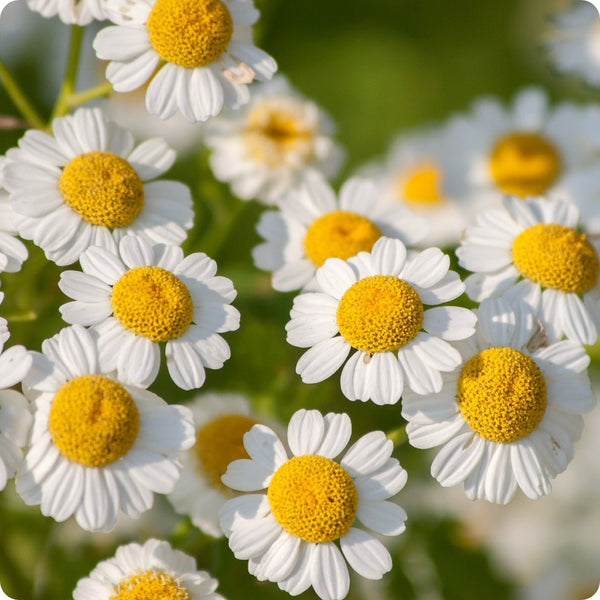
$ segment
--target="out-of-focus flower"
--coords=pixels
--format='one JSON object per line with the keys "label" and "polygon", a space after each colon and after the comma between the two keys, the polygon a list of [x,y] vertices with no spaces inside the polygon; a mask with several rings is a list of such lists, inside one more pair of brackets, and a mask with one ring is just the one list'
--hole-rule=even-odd
{"label": "out-of-focus flower", "polygon": [[290,189],[297,188],[309,170],[318,170],[328,179],[336,175],[343,161],[344,154],[340,146],[333,140],[334,126],[329,117],[312,101],[305,98],[290,86],[285,78],[277,77],[271,81],[251,90],[251,100],[243,109],[225,114],[211,121],[207,127],[205,143],[212,150],[210,164],[214,174],[220,180],[230,182],[233,193],[244,201],[255,198],[267,204],[277,204]]}
{"label": "out-of-focus flower", "polygon": [[89,576],[79,580],[73,594],[74,600],[133,600],[139,598],[153,598],[167,600],[225,600],[222,596],[215,592],[219,582],[204,571],[198,571],[194,558],[180,551],[173,549],[168,542],[151,538],[142,545],[135,543],[124,545],[117,548],[115,557],[99,563]]}
{"label": "out-of-focus flower", "polygon": [[220,113],[224,105],[237,109],[249,101],[248,85],[255,79],[262,81],[269,80],[277,69],[276,61],[247,40],[247,28],[257,21],[259,14],[251,0],[136,0],[129,2],[114,0],[110,3],[109,17],[120,24],[100,30],[93,43],[98,58],[110,61],[105,74],[117,92],[132,91],[151,79],[146,94],[146,109],[166,120],[178,110],[190,121],[203,121]]}
{"label": "out-of-focus flower", "polygon": [[228,277],[216,276],[217,264],[204,253],[194,253],[184,257],[181,247],[159,244],[151,245],[134,236],[127,236],[121,240],[118,253],[97,247],[88,249],[80,258],[83,273],[76,271],[62,272],[59,288],[74,301],[59,307],[66,322],[95,327],[100,336],[99,352],[108,365],[126,379],[134,375],[144,385],[150,385],[157,376],[160,365],[160,343],[166,342],[165,352],[168,371],[174,383],[183,389],[201,388],[205,380],[205,368],[219,369],[230,356],[229,346],[219,334],[239,328],[239,311],[230,305],[237,293]]}
{"label": "out-of-focus flower", "polygon": [[457,298],[465,289],[456,272],[449,270],[450,258],[435,247],[410,255],[400,240],[383,238],[375,243],[371,253],[362,252],[346,261],[335,258],[329,259],[316,273],[317,291],[295,297],[290,320],[286,326],[288,342],[295,346],[309,348],[298,361],[296,370],[306,384],[318,382],[330,377],[344,362],[352,350],[357,350],[346,363],[341,374],[341,390],[349,400],[373,401],[377,404],[395,404],[407,386],[419,394],[438,393],[442,385],[441,372],[451,371],[461,364],[461,355],[446,341],[463,339],[473,334],[476,318],[473,312],[465,308],[453,306],[434,306]]}
{"label": "out-of-focus flower", "polygon": [[9,272],[16,272],[20,270],[24,261],[27,259],[28,255],[27,249],[20,240],[15,237],[17,233],[15,222],[17,217],[12,207],[10,197],[3,187],[3,179],[2,170],[6,161],[4,157],[0,157],[0,272],[4,271]]}
{"label": "out-of-focus flower", "polygon": [[289,194],[282,202],[278,211],[268,211],[262,214],[256,230],[266,241],[253,249],[254,262],[260,268],[273,272],[272,284],[274,289],[281,291],[289,291],[302,288],[306,290],[315,288],[314,272],[331,256],[345,260],[362,251],[370,251],[377,240],[383,236],[400,239],[406,246],[411,246],[423,238],[427,230],[426,221],[401,204],[394,205],[381,202],[374,183],[366,179],[352,178],[342,186],[338,198],[322,176],[313,173],[308,175],[299,189]]}
{"label": "out-of-focus flower", "polygon": [[189,410],[183,406],[169,405],[156,395],[140,386],[134,376],[117,378],[112,368],[105,366],[97,336],[79,325],[64,329],[52,338],[44,341],[41,353],[33,353],[33,366],[24,380],[24,391],[34,406],[34,421],[27,454],[17,474],[16,490],[28,505],[41,505],[41,513],[62,522],[73,515],[84,530],[109,532],[116,524],[120,511],[135,517],[152,507],[154,492],[166,494],[172,490],[179,476],[181,465],[176,453],[192,446],[194,442],[193,418]]}
{"label": "out-of-focus flower", "polygon": [[475,301],[504,296],[513,300],[527,302],[538,315],[550,340],[557,341],[564,336],[583,344],[595,344],[600,328],[600,271],[599,246],[595,239],[579,231],[586,222],[580,221],[577,206],[557,199],[535,198],[522,199],[507,195],[501,208],[488,211],[479,216],[475,224],[467,229],[461,245],[456,252],[461,266],[473,272],[465,281],[467,294]]}
{"label": "out-of-focus flower", "polygon": [[325,600],[337,600],[345,597],[349,589],[349,574],[346,562],[360,575],[368,579],[379,579],[392,568],[391,556],[382,543],[371,534],[359,527],[357,521],[380,535],[397,536],[405,530],[406,513],[400,506],[388,500],[403,488],[407,477],[405,471],[391,455],[393,444],[381,431],[367,433],[349,448],[339,462],[334,460],[345,448],[352,434],[349,415],[329,413],[323,417],[319,411],[301,409],[290,420],[287,437],[291,458],[274,432],[266,426],[256,425],[244,437],[244,445],[251,458],[233,461],[222,479],[231,488],[252,493],[228,501],[221,510],[221,524],[236,558],[249,560],[249,571],[259,579],[277,582],[280,588],[292,595],[297,595],[312,586],[319,597]]}
{"label": "out-of-focus flower", "polygon": [[162,175],[174,162],[175,154],[161,138],[153,138],[134,147],[133,138],[129,131],[108,120],[99,109],[80,109],[72,115],[55,119],[53,123],[54,136],[35,130],[28,131],[19,143],[19,147],[8,150],[2,173],[4,187],[8,190],[15,213],[15,225],[22,237],[32,240],[45,251],[47,257],[62,266],[75,263],[89,246],[100,246],[115,251],[120,239],[131,233],[153,243],[181,244],[192,225],[193,216],[191,196],[188,187],[176,181],[148,181]]}
{"label": "out-of-focus flower", "polygon": [[64,24],[76,24],[82,26],[88,25],[93,20],[103,20],[108,18],[105,10],[106,0],[27,0],[27,4],[31,10],[39,13],[46,18],[51,18],[57,15]]}

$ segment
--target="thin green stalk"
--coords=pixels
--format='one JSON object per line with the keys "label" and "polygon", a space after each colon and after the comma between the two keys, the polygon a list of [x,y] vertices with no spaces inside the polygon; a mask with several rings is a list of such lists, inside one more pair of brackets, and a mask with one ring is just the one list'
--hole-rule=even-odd
{"label": "thin green stalk", "polygon": [[41,130],[45,128],[45,123],[31,104],[2,61],[0,59],[0,81],[6,90],[10,98],[17,108],[19,112],[30,125]]}
{"label": "thin green stalk", "polygon": [[68,100],[68,105],[72,108],[85,103],[93,99],[108,95],[113,90],[111,82],[106,82],[102,84],[81,92],[71,94]]}
{"label": "thin green stalk", "polygon": [[398,447],[404,444],[408,439],[405,424],[399,427],[386,433],[386,437],[394,442],[394,447]]}

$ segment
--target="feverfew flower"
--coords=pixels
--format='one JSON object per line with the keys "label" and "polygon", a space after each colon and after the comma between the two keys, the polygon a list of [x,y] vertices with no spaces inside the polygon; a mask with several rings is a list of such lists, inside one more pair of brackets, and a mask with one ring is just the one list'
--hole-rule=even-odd
{"label": "feverfew flower", "polygon": [[206,533],[220,538],[223,534],[219,526],[218,512],[221,507],[234,493],[220,481],[231,461],[249,457],[243,445],[243,435],[259,422],[252,412],[248,399],[241,394],[227,393],[205,393],[197,396],[187,406],[192,411],[196,428],[196,445],[180,455],[183,465],[179,481],[168,497],[177,512],[189,515],[194,525]]}
{"label": "feverfew flower", "polygon": [[456,251],[461,266],[473,272],[465,281],[467,294],[475,301],[505,296],[528,303],[538,315],[551,341],[557,341],[563,336],[583,344],[595,344],[600,330],[600,272],[599,247],[595,239],[580,232],[585,222],[580,221],[577,206],[557,199],[535,198],[522,199],[508,195],[503,201],[502,208],[480,214],[475,224],[467,229],[460,247]]}
{"label": "feverfew flower", "polygon": [[191,196],[188,187],[176,181],[149,181],[163,174],[175,162],[175,154],[161,138],[150,139],[134,148],[133,138],[129,131],[108,120],[100,110],[81,108],[73,114],[53,120],[53,136],[37,130],[29,130],[19,142],[19,147],[8,150],[3,171],[3,185],[8,190],[16,216],[15,225],[22,237],[32,240],[45,251],[47,257],[59,265],[67,265],[76,262],[84,250],[91,246],[101,246],[114,251],[120,239],[131,233],[153,243],[181,244],[192,225],[193,214]]}
{"label": "feverfew flower", "polygon": [[374,183],[366,179],[352,178],[343,185],[337,199],[333,190],[319,174],[309,173],[301,186],[283,199],[278,211],[268,211],[262,214],[256,230],[266,241],[253,249],[252,256],[257,267],[273,272],[272,284],[274,289],[284,291],[314,289],[315,283],[314,276],[317,269],[331,256],[345,260],[362,251],[370,251],[377,240],[383,236],[398,239],[410,246],[421,240],[427,233],[426,219],[415,215],[403,205],[381,202]]}
{"label": "feverfew flower", "polygon": [[249,101],[249,91],[247,85],[255,79],[262,81],[269,80],[277,69],[276,62],[267,54],[248,41],[247,28],[257,21],[259,14],[251,0],[139,0],[123,2],[115,0],[112,5],[114,10],[120,11],[119,25],[107,27],[98,33],[93,44],[98,58],[110,61],[105,74],[117,92],[126,92],[138,88],[150,80],[146,94],[146,109],[166,120],[178,110],[190,121],[203,121],[220,113],[224,105],[237,109]]}
{"label": "feverfew flower", "polygon": [[430,394],[440,391],[442,384],[441,372],[454,370],[461,362],[460,353],[446,341],[463,339],[473,334],[476,317],[472,311],[461,307],[435,305],[453,300],[462,294],[464,287],[456,272],[449,270],[450,258],[435,247],[409,255],[400,240],[383,238],[375,243],[371,253],[362,252],[345,262],[336,258],[330,259],[316,272],[317,292],[301,294],[295,298],[289,321],[286,326],[288,343],[308,349],[297,362],[296,371],[306,383],[319,382],[332,375],[344,362],[352,350],[356,350],[346,363],[341,374],[341,390],[349,400],[373,401],[377,404],[394,404],[399,400],[406,385],[419,394]]}
{"label": "feverfew flower", "polygon": [[244,445],[251,458],[233,461],[222,480],[232,488],[251,493],[228,501],[221,510],[221,525],[237,559],[249,560],[248,570],[259,579],[276,582],[281,589],[293,595],[298,595],[312,586],[319,597],[325,600],[343,599],[349,591],[349,576],[346,560],[359,575],[369,579],[379,579],[393,567],[390,555],[382,543],[360,527],[358,522],[380,535],[395,536],[404,532],[406,516],[403,508],[388,500],[405,486],[406,473],[395,458],[391,458],[393,443],[380,431],[367,433],[349,448],[339,462],[334,460],[345,448],[352,434],[349,415],[329,413],[323,417],[319,411],[301,409],[290,420],[287,437],[291,458],[274,432],[266,426],[256,424],[244,437]]}
{"label": "feverfew flower", "polygon": [[562,74],[575,74],[580,76],[584,81],[593,86],[600,86],[600,20],[597,9],[592,2],[576,0],[566,5],[562,10],[550,14],[550,26],[544,36],[544,44],[550,60],[555,69]]}
{"label": "feverfew flower", "polygon": [[474,103],[470,114],[457,116],[448,123],[449,143],[454,144],[454,151],[444,155],[445,190],[450,195],[479,205],[481,211],[498,206],[503,195],[509,194],[521,197],[541,195],[569,200],[586,207],[596,200],[600,191],[600,170],[597,166],[600,147],[600,109],[593,105],[581,107],[564,102],[551,109],[548,105],[548,98],[541,89],[527,88],[518,93],[508,108],[495,98],[482,98]]}
{"label": "feverfew flower", "polygon": [[169,405],[153,393],[143,388],[130,372],[130,377],[117,377],[112,368],[105,365],[97,335],[79,326],[64,329],[42,344],[42,353],[33,353],[33,367],[24,380],[24,392],[34,405],[34,421],[27,454],[17,474],[16,490],[28,505],[41,504],[41,513],[62,522],[73,515],[84,530],[108,532],[114,527],[121,511],[136,518],[153,505],[153,492],[166,494],[172,490],[179,476],[181,465],[176,454],[194,444],[194,429],[191,412],[183,406]]}
{"label": "feverfew flower", "polygon": [[229,346],[219,334],[239,328],[239,312],[230,304],[237,294],[230,279],[216,275],[217,264],[204,253],[194,253],[184,258],[181,247],[160,244],[152,245],[137,237],[127,236],[121,240],[117,253],[98,247],[90,248],[82,254],[80,261],[83,272],[69,271],[61,273],[59,288],[74,301],[59,307],[65,322],[94,327],[100,335],[99,350],[102,359],[121,376],[128,378],[133,375],[144,385],[150,385],[157,376],[160,364],[160,343],[166,342],[165,348],[167,368],[172,380],[182,389],[200,388],[205,380],[205,368],[219,369],[230,356]]}
{"label": "feverfew flower", "polygon": [[3,187],[3,167],[6,162],[5,157],[0,157],[0,272],[16,272],[20,270],[24,261],[27,259],[28,255],[27,249],[20,240],[15,237],[17,233],[16,224],[16,214],[11,205],[10,197]]}
{"label": "feverfew flower", "polygon": [[535,499],[550,492],[552,479],[564,470],[573,456],[573,444],[580,436],[583,425],[581,414],[590,410],[595,402],[587,372],[589,358],[580,344],[567,340],[540,347],[535,338],[539,336],[534,314],[527,305],[499,299],[483,301],[478,311],[478,333],[459,345],[465,365],[445,375],[442,390],[425,398],[408,392],[404,395],[402,415],[408,420],[407,433],[411,444],[418,448],[442,447],[432,464],[431,473],[444,487],[463,483],[467,497],[503,504],[510,502],[518,487],[530,498]]}
{"label": "feverfew flower", "polygon": [[329,117],[313,102],[305,98],[292,88],[284,77],[276,77],[270,82],[252,89],[250,102],[243,109],[223,115],[209,122],[204,143],[211,149],[210,164],[214,174],[220,180],[230,182],[233,193],[243,200],[255,198],[267,204],[277,204],[287,191],[298,186],[309,170],[318,170],[328,179],[336,175],[345,156],[340,146],[333,140],[334,126]]}
{"label": "feverfew flower", "polygon": [[79,580],[73,594],[74,600],[134,600],[142,598],[151,598],[165,600],[224,600],[222,596],[214,592],[219,583],[204,571],[198,571],[193,557],[172,548],[168,542],[150,538],[143,545],[132,543],[118,547],[115,557],[101,562],[96,566],[89,576]]}
{"label": "feverfew flower", "polygon": [[88,25],[93,20],[103,20],[108,18],[105,11],[106,0],[27,0],[28,7],[33,11],[40,13],[43,17],[48,18],[58,16],[63,23],[68,24],[76,24],[82,26]]}

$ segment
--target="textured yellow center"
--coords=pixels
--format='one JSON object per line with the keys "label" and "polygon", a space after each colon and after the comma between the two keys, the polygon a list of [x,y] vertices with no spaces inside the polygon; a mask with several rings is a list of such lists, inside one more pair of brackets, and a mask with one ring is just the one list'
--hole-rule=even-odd
{"label": "textured yellow center", "polygon": [[115,587],[113,595],[108,600],[191,600],[191,597],[187,589],[180,584],[174,577],[167,573],[159,571],[144,571],[146,572],[136,573],[129,578],[122,581]]}
{"label": "textured yellow center", "polygon": [[514,264],[523,276],[543,286],[571,293],[584,293],[595,287],[598,279],[600,265],[595,248],[584,235],[570,228],[556,224],[538,224],[524,230],[514,240],[512,250]]}
{"label": "textured yellow center", "polygon": [[441,186],[441,171],[435,164],[425,164],[417,167],[407,176],[402,177],[399,183],[398,195],[403,200],[410,203],[425,205],[432,205],[442,201]]}
{"label": "textured yellow center", "polygon": [[53,399],[49,415],[48,428],[53,441],[63,456],[72,461],[88,467],[103,467],[116,461],[128,452],[137,438],[139,427],[139,412],[133,399],[124,387],[112,379],[99,375],[87,375],[73,379],[62,386]]}
{"label": "textured yellow center", "polygon": [[327,258],[334,257],[346,260],[361,251],[370,251],[375,243],[382,235],[377,226],[365,217],[354,213],[343,211],[336,211],[324,215],[316,219],[308,229],[304,239],[304,246],[307,257],[317,266],[321,266]]}
{"label": "textured yellow center", "polygon": [[249,457],[244,447],[243,440],[244,434],[250,430],[256,421],[244,415],[236,414],[226,414],[218,417],[208,422],[197,430],[195,450],[204,475],[213,486],[229,490],[221,481],[221,476],[225,473],[230,462]]}
{"label": "textured yellow center", "polygon": [[162,60],[187,68],[192,68],[205,66],[217,60],[225,51],[231,39],[234,26],[231,15],[225,3],[220,0],[157,0],[147,20],[147,26],[151,44]]}
{"label": "textured yellow center", "polygon": [[59,189],[65,200],[66,204],[84,220],[94,225],[119,228],[128,226],[139,216],[144,204],[144,190],[142,181],[135,170],[128,161],[110,152],[94,151],[80,155],[73,159],[65,166],[59,179]]}
{"label": "textured yellow center", "polygon": [[490,159],[490,168],[493,179],[503,192],[516,195],[522,197],[530,195],[541,195],[550,187],[560,174],[562,166],[560,154],[553,144],[538,133],[522,132],[515,132],[499,140],[492,151]]}
{"label": "textured yellow center", "polygon": [[326,543],[339,538],[346,534],[354,521],[358,503],[358,495],[352,478],[339,464],[327,458],[314,455],[303,455],[289,460],[276,471],[269,485],[268,498],[272,512],[279,524],[289,533],[307,542]]}
{"label": "textured yellow center", "polygon": [[314,131],[304,120],[298,110],[294,110],[294,106],[285,106],[266,101],[255,106],[247,115],[247,123],[244,133],[244,141],[249,155],[255,160],[273,167],[286,165],[295,166],[303,166],[313,158],[314,150],[313,140]]}
{"label": "textured yellow center", "polygon": [[137,334],[148,338],[155,342],[161,342],[179,337],[186,331],[192,320],[194,308],[189,291],[183,282],[169,271],[155,266],[146,266],[132,269],[124,274],[114,285],[111,300],[115,317],[120,321],[124,328]]}
{"label": "textured yellow center", "polygon": [[353,347],[371,354],[396,350],[412,340],[420,331],[423,319],[423,305],[418,294],[407,282],[394,276],[375,275],[361,279],[347,290],[340,301],[337,311],[337,322],[340,333]]}
{"label": "textured yellow center", "polygon": [[472,430],[482,437],[495,442],[510,442],[520,439],[535,430],[544,416],[547,400],[545,379],[539,368],[533,360],[517,350],[506,347],[498,347],[485,350],[474,356],[465,364],[458,382],[458,402],[463,417]]}

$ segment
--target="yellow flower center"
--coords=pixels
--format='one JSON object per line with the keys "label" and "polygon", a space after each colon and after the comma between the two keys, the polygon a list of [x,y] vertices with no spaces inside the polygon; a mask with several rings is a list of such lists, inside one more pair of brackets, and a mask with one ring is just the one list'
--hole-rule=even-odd
{"label": "yellow flower center", "polygon": [[463,417],[472,430],[482,437],[495,442],[511,442],[526,436],[536,429],[544,416],[547,400],[545,379],[537,364],[529,357],[512,348],[506,347],[488,348],[472,357],[464,366],[458,382],[458,403]]}
{"label": "yellow flower center", "polygon": [[72,461],[88,467],[103,467],[112,463],[127,454],[137,438],[139,429],[139,413],[136,405],[131,396],[121,384],[107,377],[99,375],[86,375],[71,380],[60,388],[53,399],[49,416],[48,427],[52,440],[63,456]]}
{"label": "yellow flower center", "polygon": [[159,571],[146,571],[141,573],[136,573],[129,578],[122,581],[114,588],[114,593],[108,600],[191,600],[191,597],[187,589],[180,584],[174,577],[167,573]]}
{"label": "yellow flower center", "polygon": [[405,281],[394,276],[384,275],[375,275],[359,280],[346,291],[340,301],[337,311],[337,322],[340,333],[353,347],[371,354],[380,352],[397,350],[412,340],[420,331],[423,319],[423,305],[417,292]]}
{"label": "yellow flower center", "polygon": [[585,293],[596,286],[600,269],[600,265],[595,248],[585,236],[568,227],[556,224],[538,224],[524,230],[514,239],[512,249],[514,264],[523,276],[543,286],[571,293]]}
{"label": "yellow flower center", "polygon": [[243,443],[243,436],[257,423],[252,418],[238,414],[226,414],[218,417],[208,422],[197,430],[196,437],[195,451],[204,475],[213,486],[229,491],[229,488],[222,483],[221,477],[226,471],[229,464],[235,460],[249,458]]}
{"label": "yellow flower center", "polygon": [[314,132],[304,121],[299,111],[292,106],[281,106],[281,100],[276,104],[266,101],[255,106],[247,115],[247,125],[244,131],[244,139],[248,153],[255,160],[273,167],[287,165],[296,166],[300,163],[307,164],[313,157],[314,151],[313,142]]}
{"label": "yellow flower center", "polygon": [[65,166],[59,179],[58,187],[67,205],[85,221],[94,225],[116,228],[126,227],[135,221],[144,206],[144,187],[139,175],[127,160],[110,152],[94,151],[80,155],[73,159]]}
{"label": "yellow flower center", "polygon": [[343,211],[336,211],[324,215],[316,219],[308,229],[304,239],[304,246],[307,257],[317,266],[321,266],[327,258],[334,257],[346,260],[362,251],[370,251],[375,243],[382,235],[377,226],[365,217],[354,213]]}
{"label": "yellow flower center", "polygon": [[147,26],[151,44],[162,60],[187,68],[194,68],[208,65],[218,59],[226,50],[232,37],[234,25],[231,15],[225,3],[220,0],[157,0],[147,20]]}
{"label": "yellow flower center", "polygon": [[530,195],[541,195],[549,188],[558,177],[562,168],[561,156],[553,144],[538,133],[522,132],[515,132],[500,139],[493,148],[490,159],[490,168],[493,179],[503,192],[516,195],[522,197]]}
{"label": "yellow flower center", "polygon": [[303,455],[289,460],[278,469],[270,482],[267,495],[273,514],[280,525],[289,533],[307,542],[324,543],[338,539],[346,534],[354,521],[358,503],[358,495],[352,478],[339,464],[327,458],[314,455]]}
{"label": "yellow flower center", "polygon": [[126,329],[158,343],[179,337],[186,331],[192,321],[194,308],[191,296],[188,289],[182,281],[170,272],[157,266],[146,266],[132,269],[126,273],[114,284],[111,299],[114,315]]}
{"label": "yellow flower center", "polygon": [[412,170],[408,177],[403,176],[398,183],[398,197],[409,203],[421,205],[433,205],[441,202],[443,197],[441,191],[441,180],[442,174],[440,168],[434,164],[422,164]]}

